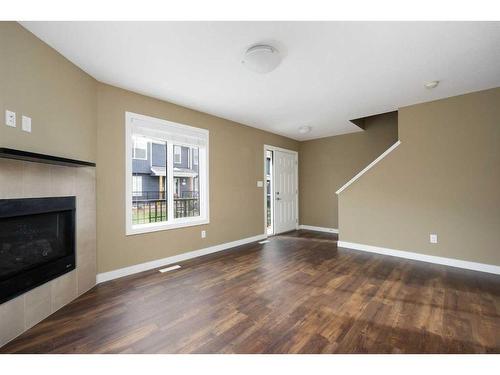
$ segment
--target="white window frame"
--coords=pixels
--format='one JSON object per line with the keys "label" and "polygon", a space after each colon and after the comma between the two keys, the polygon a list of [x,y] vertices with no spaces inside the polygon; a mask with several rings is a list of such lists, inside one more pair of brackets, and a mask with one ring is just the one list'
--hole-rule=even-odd
{"label": "white window frame", "polygon": [[[182,164],[182,148],[180,145],[176,144],[175,144],[173,148],[173,154],[174,164]],[[177,155],[178,157],[178,162],[176,159]],[[178,150],[179,150],[179,153],[175,152]]]}
{"label": "white window frame", "polygon": [[[125,207],[126,212],[125,217],[125,221],[126,235],[132,235],[199,225],[209,224],[209,130],[198,128],[134,113],[125,112],[125,148],[126,152],[125,159],[125,188],[126,192]],[[166,164],[167,175],[166,184],[168,193],[167,198],[168,220],[163,222],[140,224],[132,224],[132,157],[133,125],[135,120],[135,123],[147,124],[148,127],[156,131],[161,132],[166,128],[170,132],[174,131],[181,136],[186,135],[186,137],[195,135],[203,139],[205,143],[201,146],[196,144],[184,143],[177,140],[169,139],[168,133],[160,140],[167,142],[167,166]],[[199,162],[199,169],[198,173],[199,179],[200,215],[196,217],[174,218],[174,185],[173,173],[174,165],[173,159],[174,145],[198,148]]]}
{"label": "white window frame", "polygon": [[[148,158],[148,141],[145,139],[141,139],[140,137],[136,137],[133,139],[132,148],[132,158],[136,160],[147,160]],[[140,148],[135,145],[139,143],[145,143],[146,146],[144,150],[145,150],[145,155],[143,158],[139,157],[136,156],[135,150]]]}

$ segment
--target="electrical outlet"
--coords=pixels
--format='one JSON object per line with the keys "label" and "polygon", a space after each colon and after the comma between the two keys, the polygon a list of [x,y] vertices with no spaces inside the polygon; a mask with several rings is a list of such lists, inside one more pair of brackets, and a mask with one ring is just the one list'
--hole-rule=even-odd
{"label": "electrical outlet", "polygon": [[257,187],[263,187],[264,186],[263,181],[257,181]]}
{"label": "electrical outlet", "polygon": [[207,231],[203,230],[201,232],[201,238],[206,238],[206,232]]}
{"label": "electrical outlet", "polygon": [[8,126],[12,127],[16,127],[16,113],[8,110],[7,110],[5,112],[5,124]]}
{"label": "electrical outlet", "polygon": [[438,244],[438,239],[437,234],[430,234],[430,243],[436,244],[437,242]]}

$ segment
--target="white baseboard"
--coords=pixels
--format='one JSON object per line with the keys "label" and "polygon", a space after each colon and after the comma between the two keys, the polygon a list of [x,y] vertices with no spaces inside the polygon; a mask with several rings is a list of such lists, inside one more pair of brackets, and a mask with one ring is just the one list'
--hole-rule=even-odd
{"label": "white baseboard", "polygon": [[97,284],[107,281],[126,276],[160,267],[198,257],[206,255],[242,245],[258,241],[267,238],[267,234],[262,234],[255,236],[246,238],[201,249],[184,253],[177,255],[131,266],[111,271],[97,274]]}
{"label": "white baseboard", "polygon": [[361,244],[342,241],[339,241],[337,246],[351,249],[392,256],[408,259],[443,265],[460,268],[495,274],[500,274],[500,266],[493,265],[474,262],[450,258],[441,257],[406,251]]}
{"label": "white baseboard", "polygon": [[337,233],[338,235],[338,229],[334,228],[322,227],[306,225],[299,225],[299,229],[316,231],[332,233]]}

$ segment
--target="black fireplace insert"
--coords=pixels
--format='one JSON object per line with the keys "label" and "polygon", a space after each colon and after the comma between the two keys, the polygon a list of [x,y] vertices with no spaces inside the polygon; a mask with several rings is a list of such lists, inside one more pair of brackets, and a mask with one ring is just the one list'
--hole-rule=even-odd
{"label": "black fireplace insert", "polygon": [[75,269],[75,197],[66,197],[33,198],[19,199],[0,199],[0,304],[38,286]]}

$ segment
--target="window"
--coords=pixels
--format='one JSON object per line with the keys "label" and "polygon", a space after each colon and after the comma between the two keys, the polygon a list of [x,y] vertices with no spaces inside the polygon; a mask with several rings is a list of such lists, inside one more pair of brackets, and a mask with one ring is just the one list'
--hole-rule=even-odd
{"label": "window", "polygon": [[199,162],[198,161],[198,151],[197,149],[193,149],[193,165],[196,165],[197,166]]}
{"label": "window", "polygon": [[[126,231],[127,235],[209,223],[208,180],[208,130],[201,129],[154,118],[127,112],[126,117],[126,174]],[[153,148],[151,159],[152,163],[134,163],[137,154],[135,150],[139,139],[147,148],[148,142]],[[182,165],[182,153],[190,163],[196,164],[196,169],[190,165]]]}
{"label": "window", "polygon": [[182,162],[182,150],[181,146],[174,146],[174,163],[179,164],[183,163]]}
{"label": "window", "polygon": [[[186,166],[184,165],[180,167],[174,167],[173,171],[175,188],[174,195],[174,218],[191,217],[195,217],[200,215],[200,201],[199,170],[195,169],[188,165],[189,168],[183,168]],[[187,155],[190,155],[195,149],[198,154],[200,148],[194,147],[187,147]]]}
{"label": "window", "polygon": [[142,194],[142,176],[138,175],[133,175],[132,178],[132,192],[133,196],[141,196]]}
{"label": "window", "polygon": [[132,155],[133,153],[133,159],[143,160],[147,160],[147,149],[148,143],[146,139],[139,137],[134,137],[133,142],[133,150]]}

